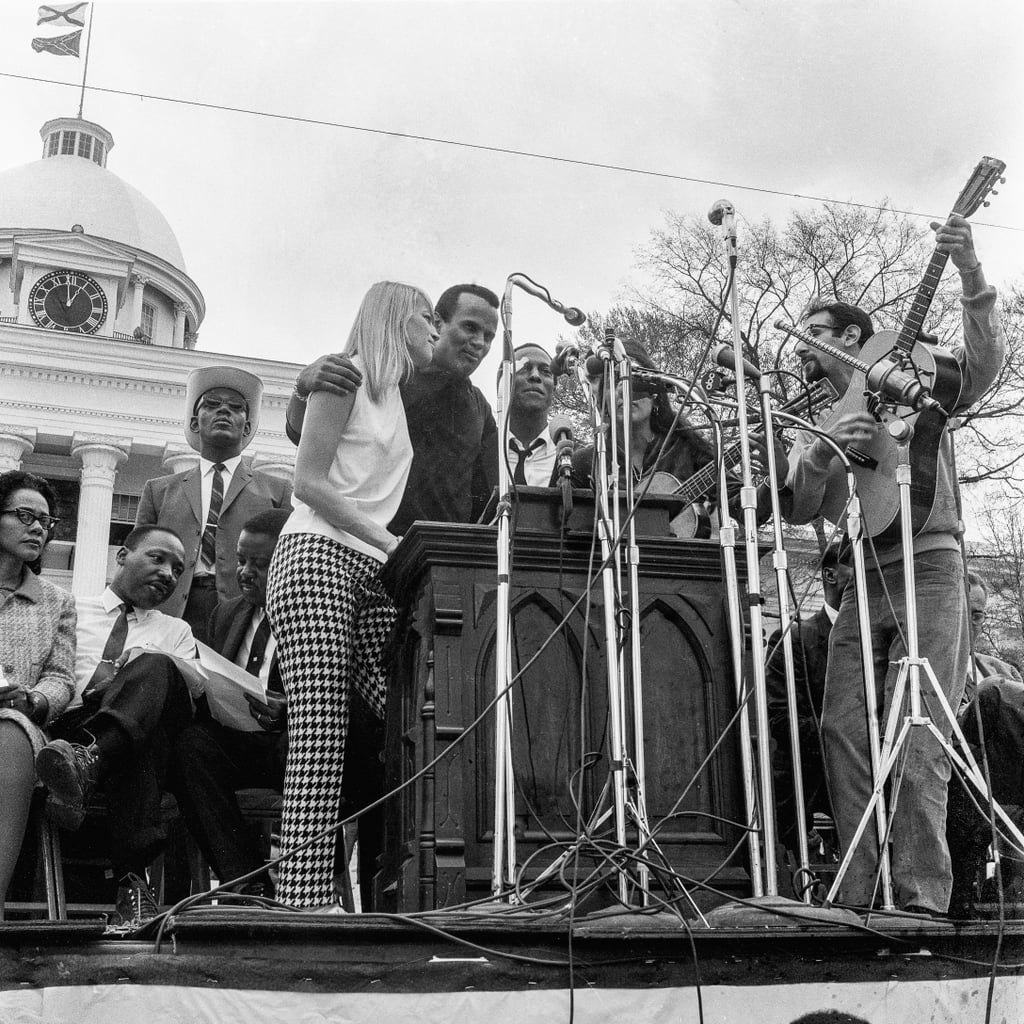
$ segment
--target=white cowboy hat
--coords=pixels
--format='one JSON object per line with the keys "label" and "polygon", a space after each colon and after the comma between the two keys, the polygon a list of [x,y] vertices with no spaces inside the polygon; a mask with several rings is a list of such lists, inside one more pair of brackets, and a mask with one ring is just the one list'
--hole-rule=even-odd
{"label": "white cowboy hat", "polygon": [[262,380],[249,372],[232,366],[221,365],[197,368],[190,373],[186,383],[184,433],[188,444],[197,452],[201,451],[201,442],[198,432],[191,428],[197,405],[203,394],[214,388],[229,388],[241,394],[247,403],[249,412],[249,429],[242,439],[242,450],[249,445],[256,433],[258,427],[263,386]]}

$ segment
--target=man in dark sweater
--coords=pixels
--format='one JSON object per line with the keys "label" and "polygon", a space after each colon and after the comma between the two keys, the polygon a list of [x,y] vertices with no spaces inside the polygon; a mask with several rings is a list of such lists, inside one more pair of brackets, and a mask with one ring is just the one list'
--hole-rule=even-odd
{"label": "man in dark sweater", "polygon": [[[415,373],[401,388],[413,450],[413,461],[404,499],[388,530],[401,535],[416,520],[473,523],[481,514],[497,481],[498,444],[496,423],[486,398],[468,379],[488,353],[498,326],[498,298],[493,292],[475,284],[460,284],[445,290],[434,307],[439,336],[431,366]],[[361,375],[344,354],[323,355],[299,374],[287,413],[287,434],[296,444],[300,436],[306,400],[312,391],[322,390],[335,394],[349,393],[361,384]]]}

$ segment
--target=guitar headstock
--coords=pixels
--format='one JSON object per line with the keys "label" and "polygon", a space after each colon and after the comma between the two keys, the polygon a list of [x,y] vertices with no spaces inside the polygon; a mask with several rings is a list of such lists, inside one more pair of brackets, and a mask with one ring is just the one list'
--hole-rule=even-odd
{"label": "guitar headstock", "polygon": [[1000,160],[986,156],[979,161],[971,176],[958,197],[952,212],[964,217],[969,217],[981,206],[988,206],[987,195],[998,194],[994,186],[1005,181],[1002,176],[1007,164]]}

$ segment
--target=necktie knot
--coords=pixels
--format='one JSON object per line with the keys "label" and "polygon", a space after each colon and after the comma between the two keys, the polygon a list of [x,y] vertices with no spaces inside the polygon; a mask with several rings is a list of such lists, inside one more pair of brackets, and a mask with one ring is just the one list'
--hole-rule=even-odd
{"label": "necktie knot", "polygon": [[525,473],[527,460],[530,454],[542,446],[546,440],[542,437],[537,437],[527,446],[522,446],[516,437],[509,438],[510,447],[517,454],[518,459],[513,476],[513,483],[521,485],[525,485],[527,481]]}
{"label": "necktie knot", "polygon": [[223,473],[226,469],[226,465],[222,463],[216,463],[213,468],[215,473],[219,474]]}

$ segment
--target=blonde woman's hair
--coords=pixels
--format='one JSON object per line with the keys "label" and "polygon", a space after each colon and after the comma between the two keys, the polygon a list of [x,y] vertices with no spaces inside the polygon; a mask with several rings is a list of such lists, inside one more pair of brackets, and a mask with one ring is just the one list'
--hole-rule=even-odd
{"label": "blonde woman's hair", "polygon": [[378,402],[386,390],[409,378],[415,367],[407,347],[407,322],[423,302],[432,310],[430,299],[422,290],[403,283],[384,281],[371,286],[362,301],[344,349],[349,355],[359,355],[362,361],[363,387],[371,401]]}

